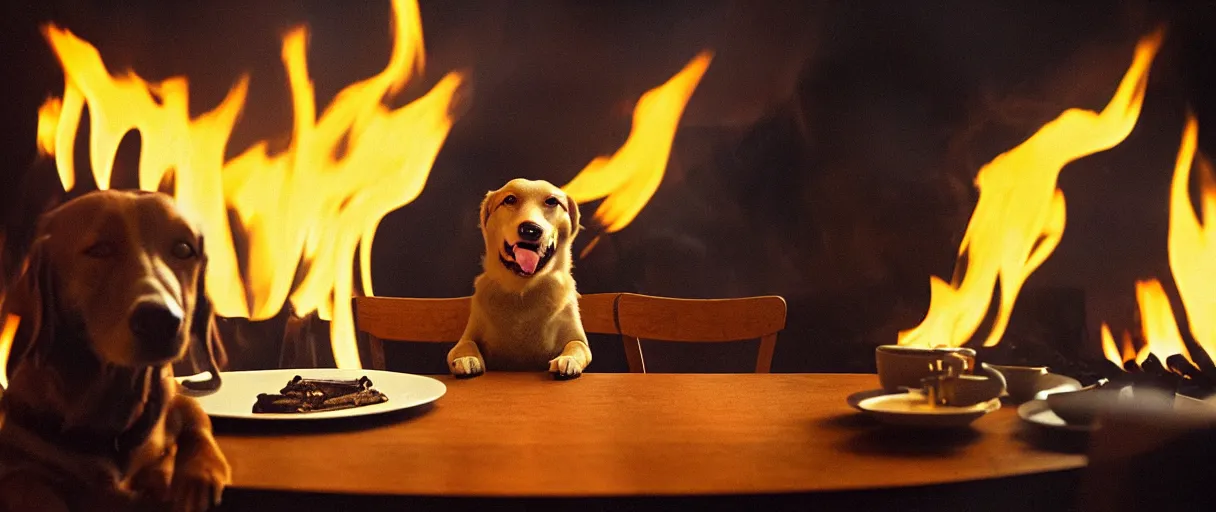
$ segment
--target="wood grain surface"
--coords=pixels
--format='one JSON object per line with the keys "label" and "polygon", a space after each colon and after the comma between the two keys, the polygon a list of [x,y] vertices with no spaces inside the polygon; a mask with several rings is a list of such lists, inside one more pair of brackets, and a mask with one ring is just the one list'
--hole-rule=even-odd
{"label": "wood grain surface", "polygon": [[1026,441],[1012,405],[981,418],[961,432],[920,432],[882,427],[848,407],[848,394],[878,387],[875,375],[800,374],[586,374],[573,381],[555,381],[545,373],[490,373],[468,381],[443,377],[449,392],[432,406],[404,414],[324,423],[217,422],[217,437],[234,470],[234,487],[245,489],[424,496],[535,497],[618,496],[779,493],[881,488],[967,481],[1072,469],[1084,466],[1085,456],[1039,450]]}

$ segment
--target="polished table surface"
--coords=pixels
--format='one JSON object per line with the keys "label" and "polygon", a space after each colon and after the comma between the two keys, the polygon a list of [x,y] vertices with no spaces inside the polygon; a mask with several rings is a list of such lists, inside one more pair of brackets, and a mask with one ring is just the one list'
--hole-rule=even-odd
{"label": "polished table surface", "polygon": [[974,422],[971,429],[947,433],[910,431],[884,427],[857,413],[845,402],[849,394],[878,387],[875,375],[825,374],[589,374],[570,381],[555,381],[546,374],[490,373],[467,381],[443,377],[448,393],[432,406],[404,414],[321,423],[221,422],[216,424],[218,441],[233,467],[234,489],[420,496],[534,497],[753,494],[871,489],[959,482],[1074,469],[1085,466],[1085,456],[1041,450],[1025,440],[1014,406],[1008,405]]}

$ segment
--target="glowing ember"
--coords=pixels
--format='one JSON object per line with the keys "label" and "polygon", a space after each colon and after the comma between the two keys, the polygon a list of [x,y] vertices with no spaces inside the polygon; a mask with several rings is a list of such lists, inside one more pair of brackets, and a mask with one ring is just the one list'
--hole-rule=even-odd
{"label": "glowing ember", "polygon": [[[382,216],[415,200],[425,185],[430,168],[453,123],[449,111],[463,78],[450,72],[428,94],[401,108],[390,109],[383,103],[401,90],[423,65],[423,40],[418,6],[413,0],[393,0],[393,50],[388,64],[380,74],[345,87],[318,117],[306,56],[307,29],[297,28],[284,37],[282,52],[293,100],[294,116],[291,147],[271,157],[263,141],[226,163],[223,158],[231,131],[245,103],[248,77],[240,78],[217,108],[191,120],[188,113],[188,82],[183,76],[150,83],[131,72],[110,76],[96,48],[66,30],[50,25],[44,31],[64,70],[66,86],[62,99],[51,97],[39,112],[38,143],[41,152],[54,156],[65,190],[74,188],[73,147],[84,106],[89,108],[90,163],[98,188],[108,188],[118,144],[130,130],[140,131],[139,188],[155,191],[163,181],[174,183],[174,193],[182,207],[202,221],[209,255],[206,284],[217,315],[261,320],[275,316],[289,300],[296,315],[315,314],[330,322],[334,357],[339,368],[360,368],[349,301],[354,291],[352,264],[359,250],[363,292],[371,295],[370,256],[375,231]],[[233,243],[233,232],[247,241],[247,250],[239,254]],[[238,224],[230,226],[229,210]]]}
{"label": "glowing ember", "polygon": [[632,130],[625,143],[610,157],[601,156],[594,159],[567,184],[562,189],[579,204],[605,198],[594,213],[594,220],[609,234],[625,227],[637,216],[658,188],[665,173],[674,137],[685,106],[712,60],[712,53],[706,51],[697,55],[678,73],[665,83],[643,94],[634,109]]}
{"label": "glowing ember", "polygon": [[926,317],[918,327],[899,333],[898,344],[920,346],[962,346],[974,335],[988,311],[994,291],[999,284],[1000,294],[995,320],[983,345],[992,346],[999,342],[1005,330],[1021,287],[1025,281],[1053,252],[1063,233],[1066,213],[1064,194],[1056,186],[1058,176],[1064,166],[1077,159],[1113,147],[1123,141],[1135,126],[1140,112],[1151,64],[1161,44],[1163,33],[1158,31],[1139,41],[1131,64],[1110,101],[1100,113],[1076,108],[1068,110],[1042,127],[1022,144],[997,157],[980,169],[975,183],[981,193],[959,248],[954,279],[949,283],[935,276],[930,277],[931,301]]}

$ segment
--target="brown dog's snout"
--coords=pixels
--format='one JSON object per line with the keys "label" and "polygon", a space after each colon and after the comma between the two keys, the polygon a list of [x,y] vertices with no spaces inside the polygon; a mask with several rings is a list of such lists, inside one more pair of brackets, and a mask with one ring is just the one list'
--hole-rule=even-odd
{"label": "brown dog's snout", "polygon": [[526,221],[519,225],[518,229],[518,233],[522,240],[530,242],[536,242],[540,240],[544,232],[543,228],[534,222]]}
{"label": "brown dog's snout", "polygon": [[173,346],[170,342],[177,338],[183,322],[183,318],[180,310],[176,311],[163,304],[151,301],[144,301],[137,304],[132,310],[129,320],[130,329],[139,343],[145,347],[152,345],[162,345]]}

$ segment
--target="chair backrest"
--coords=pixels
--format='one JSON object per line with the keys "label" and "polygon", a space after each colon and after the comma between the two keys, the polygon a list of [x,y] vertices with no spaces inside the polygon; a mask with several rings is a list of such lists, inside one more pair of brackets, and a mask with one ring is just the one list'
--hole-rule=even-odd
{"label": "chair backrest", "polygon": [[[402,340],[416,342],[457,342],[463,334],[470,312],[471,296],[449,298],[356,297],[352,299],[356,332],[367,339],[373,368],[384,370],[383,340]],[[600,334],[618,334],[614,306],[619,293],[583,294],[579,300],[580,315],[586,332]]]}
{"label": "chair backrest", "polygon": [[760,342],[755,371],[759,373],[769,373],[778,332],[786,326],[786,301],[781,296],[765,296],[725,299],[684,299],[624,293],[616,301],[616,317],[631,372],[642,373],[646,372],[640,339],[680,342],[725,342],[759,338]]}

